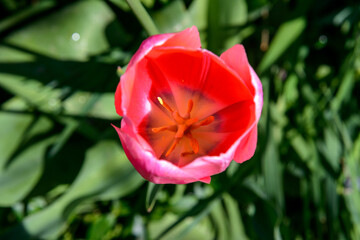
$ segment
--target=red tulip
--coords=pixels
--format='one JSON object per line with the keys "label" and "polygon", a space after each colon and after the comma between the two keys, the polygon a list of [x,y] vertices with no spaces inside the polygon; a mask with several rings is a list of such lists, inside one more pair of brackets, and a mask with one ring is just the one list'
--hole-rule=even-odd
{"label": "red tulip", "polygon": [[115,127],[122,143],[125,153],[135,168],[145,179],[158,184],[172,183],[177,184],[183,184],[198,181],[209,183],[212,175],[219,173],[225,170],[233,159],[238,163],[242,163],[253,156],[257,141],[257,126],[263,103],[261,82],[249,63],[243,45],[236,45],[225,52],[219,57],[208,51],[201,48],[199,34],[196,26],[178,33],[155,35],[145,40],[131,60],[117,88],[115,95],[115,105],[117,113],[123,117],[120,128]]}

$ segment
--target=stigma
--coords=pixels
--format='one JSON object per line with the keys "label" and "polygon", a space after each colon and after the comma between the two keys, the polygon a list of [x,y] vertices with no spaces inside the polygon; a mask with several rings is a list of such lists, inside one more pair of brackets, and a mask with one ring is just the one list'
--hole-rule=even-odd
{"label": "stigma", "polygon": [[209,116],[205,118],[200,120],[197,118],[192,118],[191,113],[193,109],[194,103],[192,99],[189,100],[187,106],[187,110],[184,115],[180,115],[178,111],[172,109],[161,97],[156,97],[161,106],[167,110],[170,113],[173,124],[168,125],[159,127],[151,128],[152,132],[157,133],[164,131],[167,131],[175,133],[174,138],[169,146],[163,154],[166,158],[170,155],[178,145],[180,141],[184,138],[188,138],[190,143],[191,151],[183,152],[181,154],[182,157],[199,153],[199,143],[197,139],[192,135],[192,130],[211,124],[214,120],[214,116]]}

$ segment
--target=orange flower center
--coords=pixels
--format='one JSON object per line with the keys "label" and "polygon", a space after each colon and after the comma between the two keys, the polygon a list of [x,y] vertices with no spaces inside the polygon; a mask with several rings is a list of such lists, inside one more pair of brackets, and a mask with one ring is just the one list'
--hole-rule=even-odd
{"label": "orange flower center", "polygon": [[191,118],[191,113],[194,104],[192,98],[188,102],[187,111],[185,115],[181,116],[178,112],[173,110],[166,102],[164,102],[162,98],[157,97],[157,99],[162,106],[168,111],[169,111],[172,117],[174,124],[169,125],[160,127],[152,128],[152,130],[155,134],[161,131],[171,131],[175,133],[174,139],[172,143],[165,154],[165,157],[168,157],[174,150],[182,138],[185,137],[189,139],[190,141],[192,151],[186,152],[182,152],[181,155],[185,156],[193,154],[197,154],[199,150],[199,144],[197,140],[192,136],[191,131],[200,127],[208,125],[214,121],[214,116],[210,116],[200,121],[196,118]]}

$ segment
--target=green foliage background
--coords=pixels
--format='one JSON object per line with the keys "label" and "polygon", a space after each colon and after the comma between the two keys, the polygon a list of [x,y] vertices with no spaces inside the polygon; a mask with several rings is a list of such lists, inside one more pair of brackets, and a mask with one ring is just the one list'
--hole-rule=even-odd
{"label": "green foliage background", "polygon": [[[359,1],[265,0],[156,0],[60,1],[0,0],[0,239],[300,239],[360,239],[360,21],[360,5]],[[213,177],[210,185],[199,183],[180,185],[155,186],[143,180],[128,161],[111,123],[119,125],[120,119],[115,113],[113,97],[121,72],[117,67],[126,65],[142,41],[151,34],[179,31],[194,24],[199,28],[203,47],[219,54],[238,42],[244,44],[251,64],[260,76],[264,90],[264,107],[259,126],[259,139],[257,151],[252,159],[242,164],[231,164],[226,172]]]}

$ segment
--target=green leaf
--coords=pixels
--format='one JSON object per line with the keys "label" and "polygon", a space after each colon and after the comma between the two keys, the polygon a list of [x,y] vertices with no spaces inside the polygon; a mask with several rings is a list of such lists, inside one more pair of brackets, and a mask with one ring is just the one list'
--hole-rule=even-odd
{"label": "green leaf", "polygon": [[188,9],[188,12],[191,17],[194,24],[195,25],[197,26],[200,31],[200,35],[201,33],[201,31],[205,30],[208,26],[208,7],[209,1],[207,0],[195,0],[193,1],[192,1]]}
{"label": "green leaf", "polygon": [[146,197],[146,208],[148,212],[151,212],[153,208],[155,205],[159,192],[162,190],[163,186],[162,184],[156,184],[149,182]]}
{"label": "green leaf", "polygon": [[54,5],[54,1],[42,1],[29,8],[27,8],[1,21],[0,22],[0,33],[1,33],[18,24],[23,22],[33,16],[52,8],[55,4]]}
{"label": "green leaf", "polygon": [[70,96],[69,98],[65,100],[63,105],[64,109],[64,114],[67,115],[80,116],[84,116],[98,118],[102,119],[115,120],[119,119],[119,117],[116,113],[114,105],[114,93],[107,93],[99,94],[94,102],[91,107],[88,107],[88,111],[83,110],[86,104],[93,98],[95,94],[87,92],[78,91]]}
{"label": "green leaf", "polygon": [[[0,196],[0,206],[10,206],[15,203],[22,200],[31,190],[35,186],[41,175],[47,148],[55,141],[55,136],[44,136],[52,127],[52,123],[44,117],[36,118],[27,114],[19,114],[0,111],[0,121],[1,127],[0,133],[2,137],[0,139],[0,149],[1,153],[0,162]],[[18,104],[16,102],[8,103],[6,107],[7,108]]]}
{"label": "green leaf", "polygon": [[206,210],[193,218],[192,217],[184,219],[175,226],[174,226],[167,231],[166,234],[160,234],[168,227],[169,223],[177,221],[178,216],[170,212],[166,213],[160,220],[155,220],[150,222],[148,227],[150,239],[163,239],[161,240],[184,239],[194,240],[201,239],[211,239],[213,235],[213,231],[207,218],[203,218],[209,214],[209,209]]}
{"label": "green leaf", "polygon": [[282,163],[281,163],[279,158],[278,147],[274,138],[272,134],[270,133],[265,151],[262,160],[263,164],[263,168],[262,168],[265,179],[265,190],[269,198],[273,200],[277,205],[278,208],[283,209],[284,205],[283,179],[282,175],[283,169]]}
{"label": "green leaf", "polygon": [[349,210],[353,227],[351,234],[352,238],[356,239],[360,237],[360,193],[359,189],[360,163],[359,161],[360,157],[360,134],[358,134],[351,151],[346,159],[348,172],[348,179],[350,183],[350,189],[347,189],[348,193],[344,194],[345,202]]}
{"label": "green leaf", "polygon": [[93,240],[104,239],[104,238],[109,231],[114,228],[116,221],[115,217],[112,215],[111,214],[107,215],[101,216],[92,223],[88,230],[86,239],[91,240]]}
{"label": "green leaf", "polygon": [[258,73],[260,74],[264,72],[280,58],[290,46],[294,42],[295,42],[304,30],[306,26],[306,22],[305,18],[301,17],[289,21],[282,24],[279,28],[270,44],[269,48],[263,58],[258,67]]}
{"label": "green leaf", "polygon": [[341,84],[339,89],[335,97],[331,103],[331,106],[334,111],[338,111],[340,109],[341,105],[349,101],[351,97],[354,86],[355,80],[354,71],[353,69],[349,69],[345,74],[341,82]]}
{"label": "green leaf", "polygon": [[106,50],[109,46],[103,29],[114,19],[114,15],[103,1],[79,1],[65,7],[65,8],[35,22],[15,32],[5,39],[6,43],[21,47],[45,56],[66,60],[74,59],[86,61],[89,56],[100,53]]}
{"label": "green leaf", "polygon": [[284,87],[284,94],[285,100],[287,107],[288,108],[292,107],[297,101],[299,97],[298,84],[298,78],[295,74],[291,74],[286,80]]}
{"label": "green leaf", "polygon": [[155,12],[152,16],[155,23],[158,27],[159,31],[162,33],[167,33],[178,32],[192,26],[193,24],[192,20],[189,14],[186,9],[186,7],[183,1],[179,0],[175,0],[159,11]]}
{"label": "green leaf", "polygon": [[221,25],[223,28],[230,27],[239,27],[245,24],[247,20],[248,16],[246,15],[248,14],[247,9],[247,4],[245,0],[222,0],[220,5],[219,13],[220,11],[220,16],[219,20]]}
{"label": "green leaf", "polygon": [[99,143],[87,151],[84,164],[78,176],[66,193],[49,206],[42,210],[25,218],[23,222],[8,231],[1,237],[8,238],[17,238],[19,239],[30,238],[55,239],[65,230],[66,222],[70,215],[74,214],[74,210],[82,203],[88,201],[117,199],[129,193],[139,187],[143,180],[127,159],[123,151],[117,142],[108,141],[104,141]]}
{"label": "green leaf", "polygon": [[228,216],[228,225],[230,229],[229,233],[230,235],[230,239],[236,240],[237,239],[241,239],[245,240],[249,238],[247,236],[245,233],[244,226],[241,219],[240,212],[237,201],[234,199],[228,194],[223,194],[223,198]]}
{"label": "green leaf", "polygon": [[142,25],[149,35],[152,35],[159,34],[159,32],[151,17],[150,16],[142,5],[140,1],[138,0],[127,0],[127,2],[134,13]]}
{"label": "green leaf", "polygon": [[171,224],[166,226],[166,228],[162,228],[161,233],[155,235],[155,239],[163,239],[163,237],[168,235],[169,234],[180,225],[188,218],[194,216],[203,216],[204,212],[207,214],[214,205],[215,201],[218,199],[220,192],[215,193],[209,197],[203,200],[201,200],[189,210],[180,216]]}
{"label": "green leaf", "polygon": [[230,239],[230,234],[228,226],[228,222],[226,218],[225,212],[223,208],[220,200],[218,200],[214,202],[214,207],[211,212],[211,215],[214,222],[214,226],[216,230],[217,234],[217,239],[222,240]]}
{"label": "green leaf", "polygon": [[337,173],[339,170],[340,165],[339,164],[342,153],[342,148],[341,143],[339,140],[339,136],[330,128],[328,127],[324,129],[324,142],[320,141],[317,143],[319,150],[323,155],[328,164],[331,168],[333,173]]}

